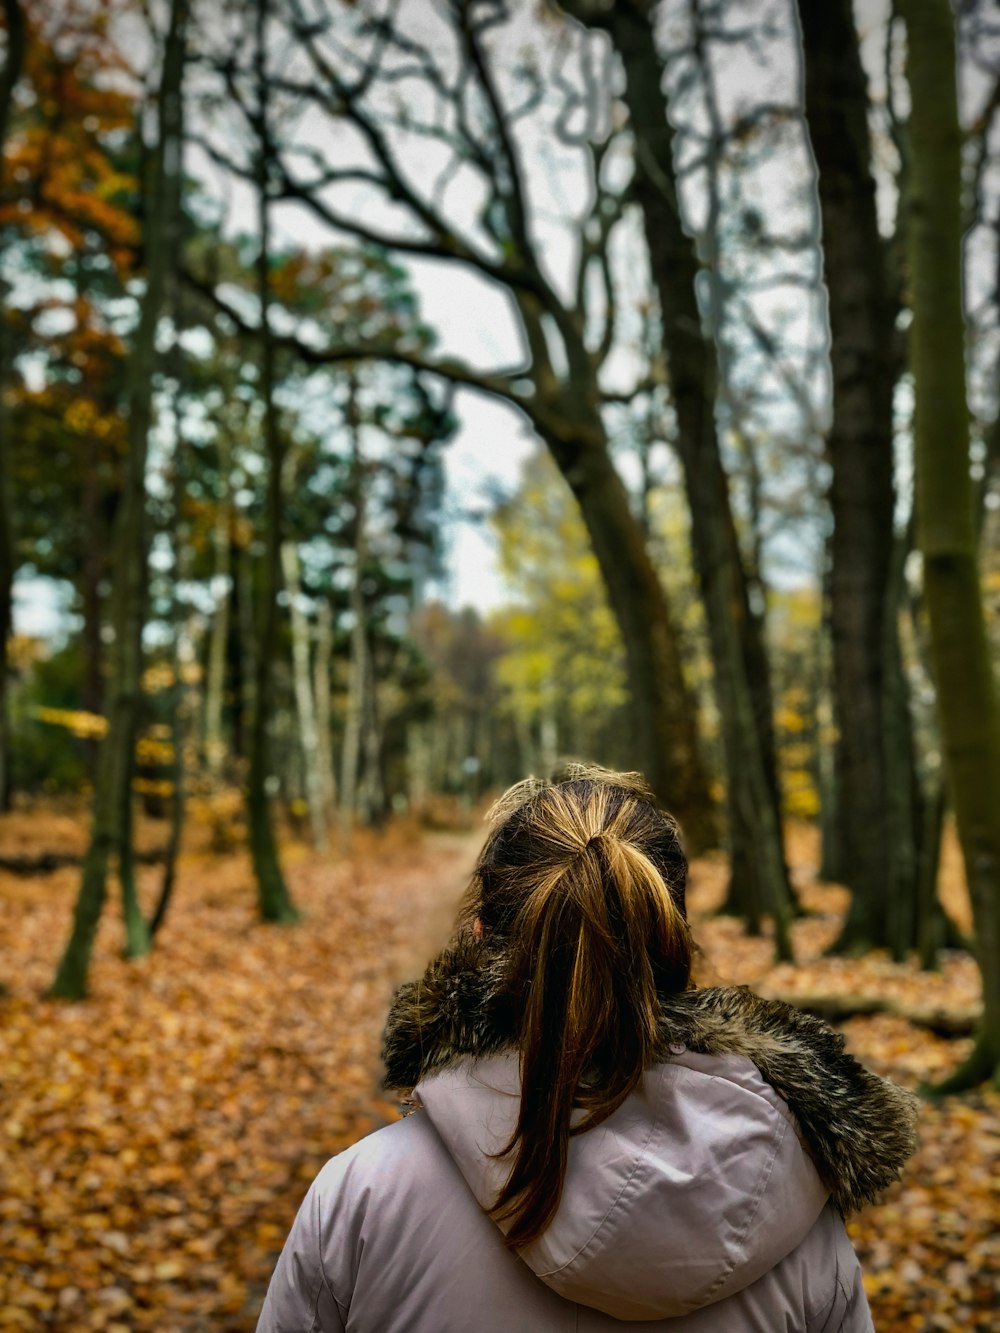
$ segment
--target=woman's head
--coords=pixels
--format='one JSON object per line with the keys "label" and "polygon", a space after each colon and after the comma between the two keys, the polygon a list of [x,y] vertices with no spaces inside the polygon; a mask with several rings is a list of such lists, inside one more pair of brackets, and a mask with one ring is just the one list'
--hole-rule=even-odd
{"label": "woman's head", "polygon": [[[492,1212],[504,1224],[512,1247],[527,1245],[543,1231],[559,1204],[570,1135],[588,1129],[615,1112],[656,1058],[659,1042],[659,994],[686,989],[690,978],[691,944],[684,913],[687,866],[675,821],[659,810],[639,776],[568,764],[548,784],[531,780],[512,789],[491,811],[493,826],[476,867],[470,905],[481,921],[484,939],[506,962],[508,990],[519,1016],[522,1085],[519,1124],[508,1151],[515,1154],[511,1176]],[[584,1108],[583,1121],[570,1131],[573,1106]]]}

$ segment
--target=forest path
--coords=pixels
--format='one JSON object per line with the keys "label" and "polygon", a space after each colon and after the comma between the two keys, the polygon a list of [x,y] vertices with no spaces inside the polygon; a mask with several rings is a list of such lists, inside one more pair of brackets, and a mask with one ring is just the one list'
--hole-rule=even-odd
{"label": "forest path", "polygon": [[416,976],[449,937],[460,899],[466,888],[484,837],[484,830],[478,826],[470,833],[428,833],[412,868],[395,873],[392,881],[399,911],[399,936],[392,959],[392,977],[397,984]]}
{"label": "forest path", "polygon": [[[57,1004],[41,999],[64,941],[80,871],[73,865],[28,878],[0,871],[0,1067],[0,1159],[5,1161],[5,1200],[0,1220],[0,1324],[16,1328],[177,1333],[252,1331],[276,1255],[309,1182],[328,1158],[398,1114],[398,1105],[381,1091],[380,1037],[393,990],[418,974],[445,940],[483,838],[479,823],[467,832],[428,833],[397,823],[382,836],[360,832],[348,860],[289,843],[281,848],[288,884],[303,918],[292,926],[264,926],[257,919],[253,877],[245,851],[214,855],[195,848],[182,857],[170,913],[149,957],[123,961],[118,904],[109,900],[96,941],[89,998],[80,1004]],[[156,891],[158,867],[142,869],[143,896]],[[45,843],[41,826],[31,851]]]}

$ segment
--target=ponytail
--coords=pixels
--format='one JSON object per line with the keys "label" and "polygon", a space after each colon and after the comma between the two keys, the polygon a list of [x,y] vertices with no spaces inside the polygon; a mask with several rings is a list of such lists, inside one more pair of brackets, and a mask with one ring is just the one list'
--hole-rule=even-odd
{"label": "ponytail", "polygon": [[[624,1102],[658,1054],[659,995],[688,987],[692,948],[683,909],[686,866],[675,824],[629,787],[615,785],[610,773],[605,781],[578,780],[547,788],[510,816],[488,842],[477,872],[485,930],[499,933],[509,964],[509,988],[520,1014],[521,1097],[516,1130],[500,1156],[512,1156],[511,1175],[489,1213],[504,1229],[508,1246],[517,1250],[537,1239],[552,1219],[561,1198],[571,1136],[602,1123]],[[573,1125],[574,1109],[584,1112]]]}

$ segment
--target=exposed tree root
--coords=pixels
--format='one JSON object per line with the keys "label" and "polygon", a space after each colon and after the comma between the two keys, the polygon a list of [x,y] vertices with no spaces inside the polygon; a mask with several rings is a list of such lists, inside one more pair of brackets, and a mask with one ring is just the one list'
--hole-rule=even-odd
{"label": "exposed tree root", "polygon": [[[50,873],[68,866],[80,866],[83,859],[82,854],[68,853],[44,852],[36,855],[26,855],[0,856],[0,869],[21,877],[28,877]],[[136,862],[144,864],[153,864],[165,861],[167,856],[167,849],[162,847],[133,852],[133,858]]]}
{"label": "exposed tree root", "polygon": [[768,991],[769,998],[779,999],[834,1023],[842,1022],[854,1017],[880,1013],[886,1013],[906,1020],[939,1036],[950,1039],[970,1035],[975,1029],[981,1015],[978,1009],[945,1010],[939,1007],[918,1008],[888,997],[827,993],[821,994],[799,993],[781,994]]}

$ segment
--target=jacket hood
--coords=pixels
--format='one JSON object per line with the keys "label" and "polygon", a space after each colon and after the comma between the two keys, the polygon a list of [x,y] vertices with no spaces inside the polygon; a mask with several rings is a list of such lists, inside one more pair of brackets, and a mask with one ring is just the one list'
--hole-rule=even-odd
{"label": "jacket hood", "polygon": [[[571,1139],[562,1203],[541,1239],[518,1252],[535,1274],[561,1295],[623,1320],[647,1320],[680,1315],[739,1291],[771,1268],[804,1239],[830,1196],[842,1213],[863,1206],[895,1178],[914,1146],[915,1097],[871,1074],[843,1051],[843,1038],[820,1020],[778,1002],[762,1000],[745,988],[717,988],[661,997],[662,1057],[621,1107],[598,1127]],[[432,962],[423,978],[400,989],[388,1018],[384,1047],[388,1087],[415,1093],[480,1205],[490,1207],[506,1179],[509,1164],[500,1154],[516,1126],[520,1095],[515,1010],[504,991],[505,961],[478,941],[462,936]]]}

